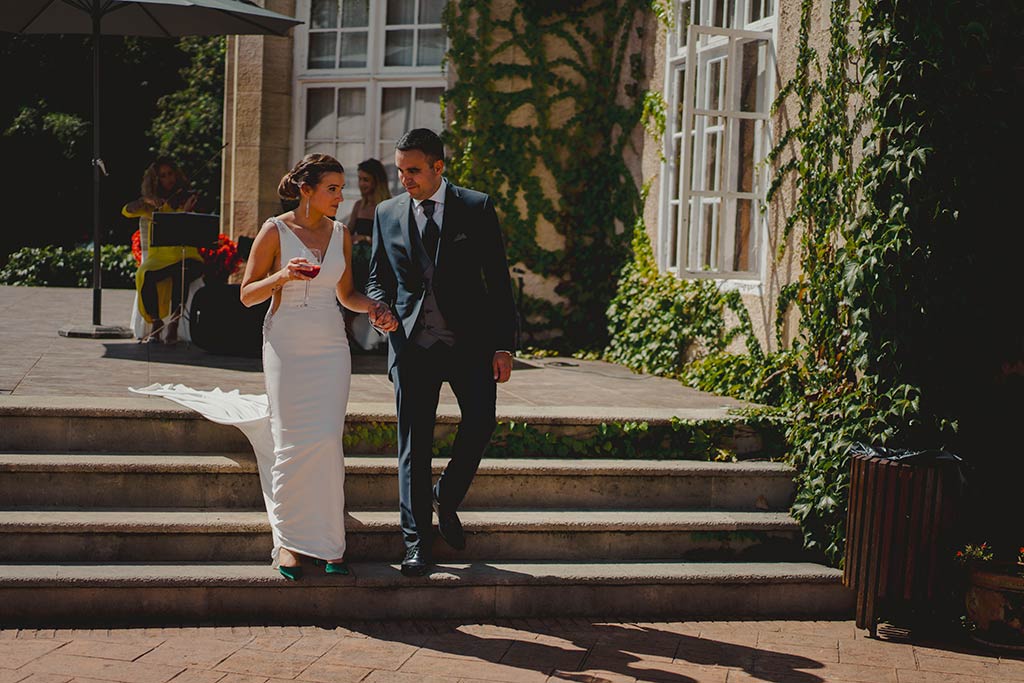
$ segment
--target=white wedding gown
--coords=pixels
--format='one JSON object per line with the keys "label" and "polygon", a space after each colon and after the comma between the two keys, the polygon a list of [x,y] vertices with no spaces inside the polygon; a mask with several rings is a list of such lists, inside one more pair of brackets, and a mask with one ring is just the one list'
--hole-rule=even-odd
{"label": "white wedding gown", "polygon": [[[343,429],[351,377],[351,358],[342,314],[337,305],[335,287],[345,268],[343,227],[335,222],[331,241],[324,255],[320,274],[309,282],[308,306],[303,306],[305,281],[290,281],[282,287],[279,307],[271,307],[264,324],[263,360],[267,397],[241,395],[236,392],[196,391],[182,385],[155,385],[134,391],[168,398],[199,412],[212,421],[239,427],[251,442],[256,456],[274,542],[272,557],[275,563],[280,546],[302,555],[327,560],[341,559],[345,554]],[[302,242],[286,225],[275,219],[280,237],[282,264],[298,256],[312,259]]]}

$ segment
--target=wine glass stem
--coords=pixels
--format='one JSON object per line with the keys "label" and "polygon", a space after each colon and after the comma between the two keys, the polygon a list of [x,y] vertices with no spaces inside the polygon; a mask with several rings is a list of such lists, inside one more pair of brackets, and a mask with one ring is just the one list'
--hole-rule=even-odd
{"label": "wine glass stem", "polygon": [[303,306],[304,307],[308,306],[308,296],[309,286],[309,282],[308,279],[305,283],[304,295]]}

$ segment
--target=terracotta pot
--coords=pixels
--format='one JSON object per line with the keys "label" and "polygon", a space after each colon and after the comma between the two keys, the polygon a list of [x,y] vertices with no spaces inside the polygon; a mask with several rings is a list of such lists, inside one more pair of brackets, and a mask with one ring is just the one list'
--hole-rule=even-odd
{"label": "terracotta pot", "polygon": [[966,600],[967,617],[977,628],[971,636],[980,643],[1001,648],[1024,650],[1024,567],[1017,563],[1004,563],[992,562],[972,567],[969,573]]}

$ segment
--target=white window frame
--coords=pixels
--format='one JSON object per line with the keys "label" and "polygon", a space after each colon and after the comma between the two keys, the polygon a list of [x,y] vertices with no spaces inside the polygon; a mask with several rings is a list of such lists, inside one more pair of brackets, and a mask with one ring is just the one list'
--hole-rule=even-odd
{"label": "white window frame", "polygon": [[[446,89],[449,85],[443,66],[383,66],[386,23],[386,1],[370,0],[370,12],[367,66],[356,68],[308,69],[310,0],[296,0],[296,17],[307,22],[295,28],[295,41],[293,65],[292,134],[290,143],[291,163],[295,163],[305,155],[305,135],[307,96],[309,88],[326,87],[338,88],[351,87],[366,88],[367,126],[363,158],[378,157],[380,144],[380,110],[383,87],[436,88]],[[337,214],[343,221],[347,218],[353,204],[359,197],[354,169],[347,169],[345,200]],[[386,165],[394,160],[380,159]],[[438,128],[443,124],[439,120],[433,127]]]}
{"label": "white window frame", "polygon": [[[380,118],[380,107],[383,101],[383,95],[382,91],[386,88],[410,88],[415,94],[415,90],[429,88],[439,88],[443,91],[447,86],[446,81],[432,81],[417,79],[389,79],[376,81],[375,103],[373,127],[374,145],[371,156],[378,157],[387,168],[394,165],[394,158],[381,158],[385,155],[380,149],[382,143]],[[440,132],[443,121],[439,120],[428,126],[436,132]],[[391,187],[392,194],[398,191],[397,187]],[[416,98],[413,94],[412,103],[415,108]],[[415,125],[415,115],[411,123]],[[440,115],[444,116],[443,109]]]}
{"label": "white window frame", "polygon": [[[776,14],[761,18],[741,29],[692,24],[682,20],[681,11],[685,5],[677,1],[674,9],[678,26],[686,26],[687,36],[685,47],[680,47],[680,33],[674,29],[668,37],[665,88],[669,116],[663,151],[665,159],[662,169],[656,253],[659,267],[682,278],[718,280],[723,288],[757,293],[766,270],[767,219],[764,196],[768,178],[763,163],[772,135],[768,106],[774,96]],[[721,222],[718,233],[723,241],[712,251],[717,256],[711,270],[695,269],[698,250],[706,246],[700,241],[704,232],[689,229],[699,221],[702,202],[727,206],[738,200],[750,200],[754,211],[750,271],[730,271],[736,228]],[[765,40],[768,44],[764,106],[761,112],[738,111],[741,62],[738,45],[747,40]],[[703,135],[706,116],[725,117],[726,124],[717,141],[726,154],[718,153],[718,161],[725,166],[717,176],[728,184],[716,190],[701,187],[705,158],[698,159],[692,185],[685,182],[694,154],[705,148],[694,149],[693,135]],[[755,130],[754,151],[754,175],[752,192],[740,192],[734,187],[739,140],[734,121],[751,118],[761,122]],[[698,82],[703,85],[708,81],[701,72],[708,63],[725,56],[727,67],[723,79],[726,97],[716,110],[694,107],[694,93]],[[725,22],[716,17],[715,23],[734,25],[739,16],[749,16],[750,4],[756,2],[765,7],[764,0],[735,0],[735,15]],[[692,0],[689,10],[709,19],[716,4],[715,0]],[[682,93],[676,85],[680,70],[686,70]],[[681,154],[676,174],[675,144],[677,140]],[[678,211],[679,206],[688,206],[690,210]],[[733,220],[735,211],[727,218]]]}
{"label": "white window frame", "polygon": [[[320,88],[329,88],[335,91],[334,107],[337,111],[337,90],[341,88],[362,88],[366,93],[366,112],[367,126],[365,132],[363,157],[375,156],[367,151],[366,145],[371,141],[376,124],[374,113],[375,91],[366,80],[332,81],[312,81],[299,84],[301,89],[297,99],[301,100],[301,106],[295,128],[297,149],[296,157],[300,158],[306,154],[305,117],[309,89]],[[335,138],[331,144],[338,142]]]}
{"label": "white window frame", "polygon": [[[309,38],[310,29],[308,20],[311,9],[311,0],[297,0],[295,16],[304,22],[294,30],[295,48],[294,72],[300,80],[311,78],[330,78],[334,79],[359,74],[384,74],[421,75],[426,76],[435,75],[442,70],[442,65],[416,66],[384,66],[386,21],[386,0],[370,0],[367,53],[367,66],[357,67],[322,69],[309,69],[308,64]],[[403,28],[416,30],[412,49],[415,56],[418,44],[418,29],[437,27],[443,29],[443,24],[415,24],[411,25],[395,25],[393,29]],[[322,32],[319,28],[313,32]]]}
{"label": "white window frame", "polygon": [[[293,164],[305,155],[306,141],[305,135],[307,92],[312,88],[330,88],[363,87],[366,91],[366,109],[367,125],[362,158],[380,158],[381,134],[380,108],[382,101],[382,90],[389,87],[406,88],[437,88],[444,89],[448,86],[445,80],[437,78],[429,80],[392,77],[335,80],[315,80],[301,81],[297,84],[298,90],[295,102],[292,148]],[[345,201],[339,209],[338,217],[346,219],[354,201],[360,197],[355,182],[355,168],[346,168],[346,188],[343,194]],[[381,158],[386,167],[393,164],[393,158]],[[436,130],[443,124],[440,120],[432,127]]]}
{"label": "white window frame", "polygon": [[[414,62],[418,53],[420,31],[428,29],[444,29],[443,23],[435,24],[398,24],[390,26],[386,25],[386,10],[387,0],[371,0],[371,6],[373,10],[379,13],[380,28],[379,39],[379,51],[376,56],[378,68],[384,72],[397,71],[404,73],[419,71],[431,73],[442,67],[429,65],[425,66],[405,66],[401,65],[389,66],[384,65],[385,54],[386,36],[387,30],[412,30],[414,38],[412,48]],[[419,3],[423,0],[417,0],[416,9],[418,15]],[[447,41],[443,52],[447,51]]]}

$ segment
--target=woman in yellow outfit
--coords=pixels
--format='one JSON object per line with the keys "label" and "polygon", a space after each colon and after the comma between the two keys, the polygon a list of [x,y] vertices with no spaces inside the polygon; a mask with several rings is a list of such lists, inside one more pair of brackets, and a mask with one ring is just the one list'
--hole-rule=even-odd
{"label": "woman in yellow outfit", "polygon": [[[198,196],[189,190],[187,178],[174,161],[167,157],[159,157],[145,170],[141,185],[141,197],[123,206],[122,213],[127,218],[140,218],[140,240],[144,256],[136,275],[139,313],[154,326],[150,340],[157,341],[164,325],[163,318],[179,307],[183,294],[190,282],[202,274],[203,259],[196,248],[188,247],[184,250],[185,266],[184,283],[182,279],[182,250],[177,247],[150,247],[154,212],[176,212],[193,210]],[[167,324],[165,343],[176,343],[178,323],[176,319]]]}

